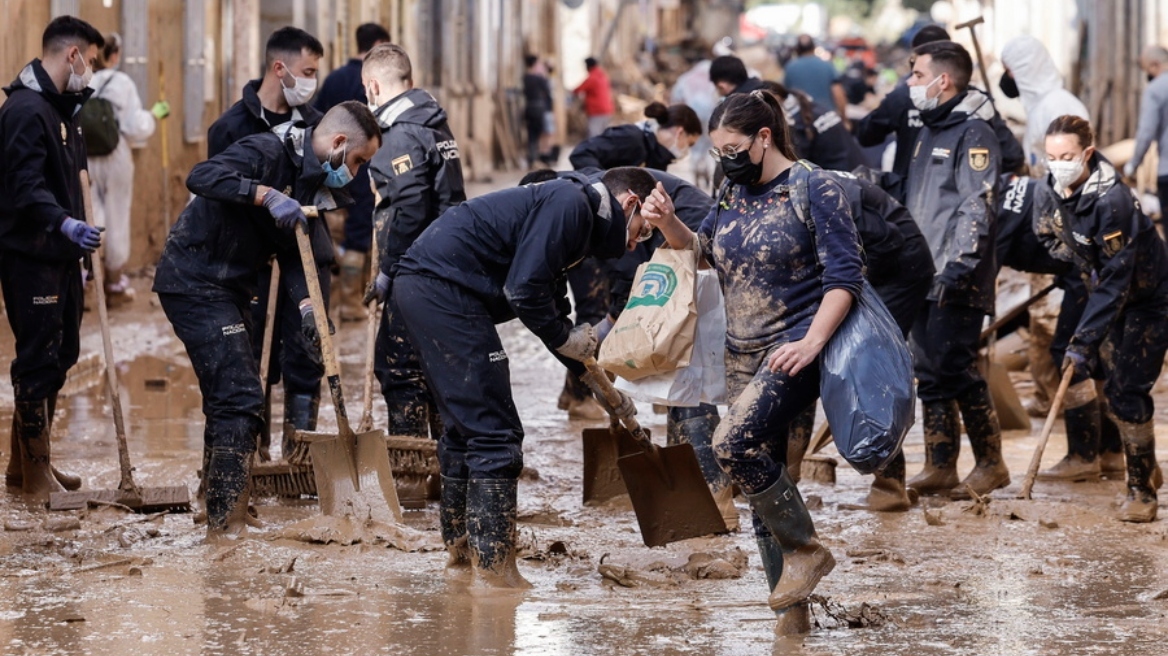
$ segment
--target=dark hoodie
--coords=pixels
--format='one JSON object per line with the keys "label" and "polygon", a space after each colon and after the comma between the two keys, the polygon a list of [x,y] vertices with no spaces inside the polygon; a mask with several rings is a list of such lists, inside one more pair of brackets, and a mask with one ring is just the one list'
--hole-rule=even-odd
{"label": "dark hoodie", "polygon": [[1133,191],[1120,181],[1112,164],[1096,152],[1089,163],[1091,172],[1086,182],[1067,199],[1054,191],[1050,176],[1037,183],[1040,205],[1054,209],[1037,213],[1035,217],[1035,232],[1056,257],[1073,262],[1086,282],[1090,294],[1071,343],[1097,349],[1122,311],[1136,307],[1154,307],[1168,312],[1168,252],[1151,221],[1142,211]]}
{"label": "dark hoodie", "polygon": [[657,123],[649,121],[643,121],[636,124],[629,124],[612,127],[607,129],[599,135],[589,138],[577,145],[569,156],[569,160],[575,170],[587,168],[596,168],[605,170],[618,167],[631,166],[665,171],[675,158],[670,150],[661,145],[657,140],[654,127]]}
{"label": "dark hoodie", "polygon": [[60,93],[39,60],[35,59],[24,68],[13,83],[3,89],[8,97],[0,111],[0,146],[4,150],[0,162],[0,251],[12,252],[44,261],[77,261],[84,252],[58,230],[67,216],[86,221],[78,173],[87,167],[85,146],[77,116],[81,106],[94,91],[86,89],[79,93]]}
{"label": "dark hoodie", "polygon": [[995,249],[996,227],[994,202],[1001,164],[999,143],[989,121],[993,115],[993,106],[980,91],[970,90],[931,110],[920,112],[924,124],[914,146],[909,172],[906,207],[917,222],[929,245],[937,274],[929,301],[958,304],[993,313],[997,268]]}
{"label": "dark hoodie", "polygon": [[[296,241],[292,231],[277,227],[267,209],[253,203],[258,186],[265,185],[284,192],[304,205],[314,205],[323,210],[335,209],[338,201],[347,202],[338,191],[323,189],[325,173],[310,147],[304,155],[298,154],[291,140],[266,132],[244,138],[217,156],[194,166],[187,180],[187,187],[196,196],[183,211],[168,237],[155,275],[154,292],[247,303],[257,292],[258,273],[273,254],[278,257],[283,284],[293,299],[304,299],[308,294]],[[314,245],[327,238],[327,229],[321,219],[309,219],[309,229]],[[311,128],[305,135],[305,144],[311,144]]]}
{"label": "dark hoodie", "polygon": [[467,201],[446,211],[414,243],[396,266],[395,275],[421,275],[457,283],[482,299],[495,324],[518,318],[552,350],[563,345],[572,327],[565,272],[588,255],[604,259],[622,256],[627,242],[627,222],[621,206],[603,184],[590,184],[583,176],[499,190]]}
{"label": "dark hoodie", "polygon": [[394,266],[426,228],[446,210],[466,199],[459,149],[448,125],[446,113],[429,93],[420,89],[411,89],[386,103],[375,112],[382,129],[382,145],[369,164],[370,176],[381,198],[374,211],[380,256],[379,271],[390,276]]}
{"label": "dark hoodie", "polygon": [[[208,133],[208,158],[214,157],[225,150],[234,143],[247,136],[270,131],[276,124],[272,122],[275,115],[263,109],[258,93],[263,79],[256,79],[247,83],[242,91],[242,97],[210,126]],[[296,127],[303,128],[314,127],[324,115],[309,104],[298,107],[292,108],[291,119]]]}

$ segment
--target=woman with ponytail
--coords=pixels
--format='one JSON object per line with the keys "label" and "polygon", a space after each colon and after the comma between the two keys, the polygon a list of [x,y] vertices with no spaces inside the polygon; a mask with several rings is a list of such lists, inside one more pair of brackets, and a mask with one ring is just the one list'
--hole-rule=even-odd
{"label": "woman with ponytail", "polygon": [[665,105],[659,102],[652,102],[645,108],[644,113],[649,120],[638,123],[611,127],[599,135],[581,142],[572,152],[569,159],[575,170],[587,168],[607,169],[624,166],[636,166],[664,171],[672,162],[685,158],[693,145],[703,134],[701,123],[693,109],[684,104]]}
{"label": "woman with ponytail", "polygon": [[855,223],[847,196],[838,181],[818,168],[808,172],[809,210],[806,223],[794,207],[787,185],[796,157],[780,99],[767,91],[733,95],[715,109],[710,121],[711,155],[720,161],[727,178],[718,202],[695,236],[675,215],[671,201],[660,187],[646,200],[642,213],[675,248],[690,248],[697,238],[706,262],[716,269],[724,292],[727,323],[726,362],[729,411],[714,435],[714,448],[719,464],[745,493],[754,511],[755,531],[771,591],[768,603],[777,613],[803,602],[836,563],[829,550],[819,542],[812,519],[786,467],[787,428],[793,418],[819,398],[819,355],[847,314],[862,287],[862,264]]}

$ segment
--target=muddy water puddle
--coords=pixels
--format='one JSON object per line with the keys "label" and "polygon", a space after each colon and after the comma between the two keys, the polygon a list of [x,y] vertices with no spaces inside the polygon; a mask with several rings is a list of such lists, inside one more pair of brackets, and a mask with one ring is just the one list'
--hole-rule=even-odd
{"label": "muddy water puddle", "polygon": [[[581,431],[597,424],[568,420],[554,406],[564,374],[552,357],[517,324],[502,328],[526,434],[526,465],[534,471],[520,486],[521,571],[536,587],[523,595],[474,595],[463,577],[444,574],[442,552],[405,553],[377,545],[315,545],[276,538],[282,528],[318,512],[313,502],[259,501],[258,510],[265,527],[237,544],[208,546],[190,515],[166,515],[147,522],[111,509],[75,513],[81,528],[52,533],[42,526],[46,514],[7,494],[0,497],[0,520],[21,530],[0,531],[0,652],[19,654],[789,654],[1163,654],[1168,600],[1154,598],[1168,588],[1168,530],[1163,520],[1148,526],[1122,525],[1110,519],[1123,484],[1038,485],[1031,503],[1013,499],[1036,440],[1024,431],[1008,434],[1004,452],[1016,482],[978,515],[968,502],[928,501],[907,513],[880,515],[838,507],[862,499],[869,480],[841,465],[836,485],[809,483],[802,490],[824,504],[814,514],[821,537],[837,557],[838,567],[816,590],[835,606],[815,609],[816,628],[803,640],[776,639],[745,502],[738,501],[744,529],[733,535],[695,539],[655,549],[644,548],[627,498],[585,508],[581,500]],[[197,382],[159,312],[152,310],[114,327],[131,452],[141,485],[197,484],[203,428]],[[117,479],[114,433],[98,362],[86,364],[58,413],[53,435],[56,458],[64,468],[81,473],[88,487],[114,487]],[[737,550],[745,551],[749,562],[739,578],[697,580],[677,572],[692,556]],[[359,407],[363,326],[343,324],[338,333],[349,405]],[[405,513],[409,527],[432,533],[438,528],[436,506]],[[642,404],[639,416],[663,444],[664,418]],[[907,438],[910,475],[923,461],[918,427]],[[602,563],[624,568],[632,588],[601,575]],[[848,620],[864,616],[864,603],[882,619],[863,628],[848,628]],[[1061,456],[1062,436],[1055,434],[1047,451],[1048,466]],[[321,428],[335,426],[327,399],[321,408]],[[283,404],[277,387],[272,410],[278,424]],[[958,469],[964,473],[973,465],[967,447]],[[9,423],[8,403],[0,403],[0,425]],[[384,417],[384,404],[377,398],[375,417]]]}

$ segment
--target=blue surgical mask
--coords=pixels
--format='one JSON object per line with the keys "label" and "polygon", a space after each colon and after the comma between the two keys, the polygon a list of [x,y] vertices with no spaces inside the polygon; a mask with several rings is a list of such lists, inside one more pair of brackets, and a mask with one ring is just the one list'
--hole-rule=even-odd
{"label": "blue surgical mask", "polygon": [[345,163],[345,159],[347,148],[347,142],[343,147],[339,167],[334,167],[332,163],[333,158],[332,154],[327,158],[322,167],[326,174],[326,178],[324,182],[325,186],[332,188],[343,188],[353,180],[353,175]]}

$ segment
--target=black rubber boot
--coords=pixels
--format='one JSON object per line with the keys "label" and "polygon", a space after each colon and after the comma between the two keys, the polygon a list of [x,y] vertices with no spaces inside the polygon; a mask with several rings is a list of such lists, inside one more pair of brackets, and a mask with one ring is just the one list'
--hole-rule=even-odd
{"label": "black rubber boot", "polygon": [[1124,443],[1127,466],[1127,497],[1119,509],[1118,518],[1125,522],[1145,523],[1154,521],[1157,515],[1158,505],[1155,477],[1157,468],[1155,456],[1155,439],[1153,421],[1136,424],[1120,421],[1116,422]]}
{"label": "black rubber boot", "polygon": [[962,393],[957,399],[965,429],[975,457],[975,467],[959,486],[952,491],[950,497],[960,499],[969,498],[968,487],[981,496],[1010,484],[1010,475],[1001,455],[1001,432],[999,420],[987,386],[982,383]]}
{"label": "black rubber boot", "polygon": [[1102,478],[1110,480],[1120,480],[1126,478],[1126,468],[1123,441],[1114,418],[1109,414],[1106,401],[1100,401],[1101,405],[1100,420],[1100,471]]}
{"label": "black rubber boot", "polygon": [[467,496],[468,480],[441,476],[440,526],[442,537],[448,553],[447,568],[464,568],[470,566],[467,530]]}
{"label": "black rubber boot", "polygon": [[693,448],[704,478],[709,486],[729,531],[738,530],[739,524],[738,511],[733,501],[733,487],[731,479],[718,464],[712,448],[712,437],[720,421],[716,406],[705,404],[697,407],[673,407],[669,409],[667,421],[667,445],[690,444]]}
{"label": "black rubber boot", "polygon": [[48,501],[51,493],[64,491],[64,487],[58,482],[51,469],[51,453],[50,424],[47,401],[33,402],[16,401],[15,406],[16,419],[14,423],[19,444],[20,464],[22,475],[22,492],[34,502],[43,503]]}
{"label": "black rubber boot", "polygon": [[754,511],[771,532],[782,554],[782,567],[780,576],[771,593],[767,603],[773,611],[780,611],[802,602],[811,594],[820,580],[834,569],[835,560],[830,551],[819,542],[812,519],[795,484],[791,479],[784,465],[779,465],[779,478],[774,484],[761,492],[746,495]]}
{"label": "black rubber boot", "polygon": [[260,462],[267,462],[271,461],[271,439],[272,417],[271,385],[266,391],[264,400],[263,421],[264,429],[260,432],[257,450],[257,455]]}
{"label": "black rubber boot", "polygon": [[780,579],[783,565],[782,551],[770,530],[757,514],[751,512],[755,537],[759,550],[760,558],[768,584],[768,591],[772,591]]}
{"label": "black rubber boot", "polygon": [[960,449],[960,422],[958,406],[955,400],[924,402],[922,410],[926,462],[922,471],[907,482],[907,487],[925,495],[947,493],[958,485],[956,465]]}
{"label": "black rubber boot", "polygon": [[1064,409],[1064,416],[1068,448],[1067,455],[1051,468],[1038,473],[1037,479],[1044,481],[1064,481],[1068,482],[1097,481],[1101,477],[1099,452],[1101,425],[1100,402],[1095,399],[1077,407]]}
{"label": "black rubber boot", "polygon": [[[10,443],[11,454],[5,476],[6,486],[19,488],[23,488],[23,473],[21,467],[20,445],[17,432],[17,415],[14,411]],[[65,490],[72,491],[80,489],[82,482],[80,476],[69,474],[61,471],[54,466],[50,465],[53,475]],[[48,420],[50,440],[58,394],[52,394],[48,399]]]}
{"label": "black rubber boot", "polygon": [[496,589],[517,589],[530,588],[531,584],[519,573],[516,563],[517,519],[517,493],[518,481],[514,479],[470,479],[467,484],[466,513],[468,542],[473,574],[472,587]]}
{"label": "black rubber boot", "polygon": [[250,477],[251,450],[226,447],[213,447],[211,451],[210,460],[206,474],[206,503],[208,522],[208,537],[213,538],[225,535],[235,535],[244,533],[249,523],[247,515]]}
{"label": "black rubber boot", "polygon": [[308,455],[308,444],[295,439],[295,430],[304,430],[311,431],[316,429],[320,398],[319,394],[298,394],[294,393],[285,395],[284,404],[284,415],[282,449],[283,458],[287,462],[304,462]]}
{"label": "black rubber boot", "polygon": [[813,433],[816,407],[813,403],[809,408],[798,414],[788,427],[787,460],[788,473],[797,484],[801,479],[801,466]]}

